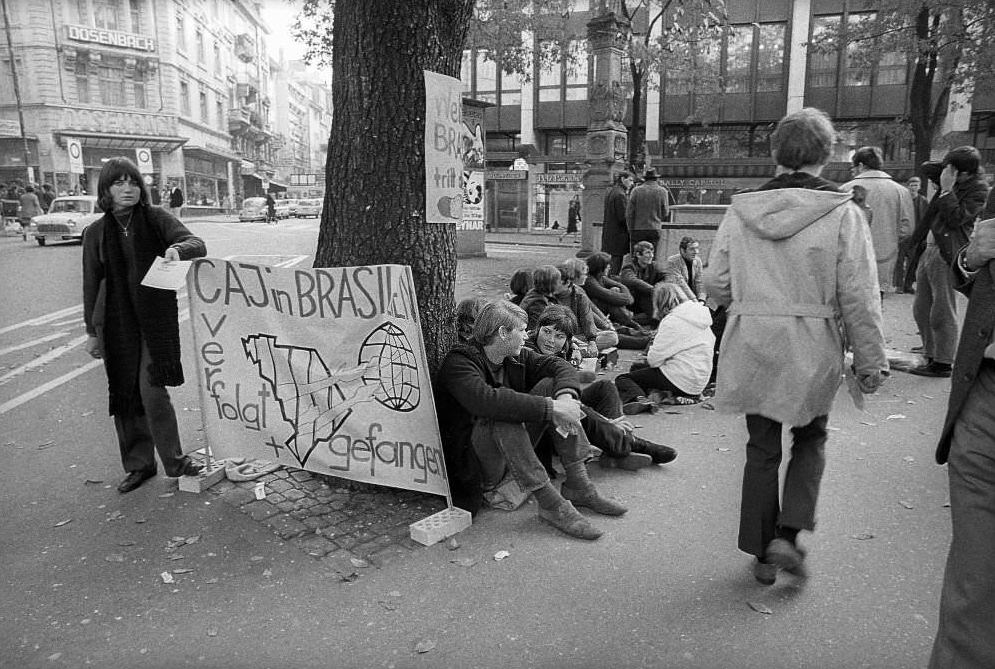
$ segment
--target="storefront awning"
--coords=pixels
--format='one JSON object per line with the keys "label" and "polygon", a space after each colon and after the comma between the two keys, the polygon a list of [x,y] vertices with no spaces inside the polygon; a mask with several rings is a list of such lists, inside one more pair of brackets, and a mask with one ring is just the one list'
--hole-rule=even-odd
{"label": "storefront awning", "polygon": [[67,130],[54,130],[53,134],[58,138],[60,145],[64,145],[66,137],[79,139],[83,147],[118,149],[148,148],[154,151],[170,152],[183,145],[187,142],[187,138],[176,136],[154,136],[119,133],[106,133],[65,129]]}
{"label": "storefront awning", "polygon": [[[272,192],[285,192],[288,187],[287,185],[268,178],[268,185],[267,191]],[[267,181],[265,177],[261,175],[253,173],[254,174],[242,174],[243,177],[255,179],[261,182]]]}
{"label": "storefront awning", "polygon": [[230,151],[226,151],[220,148],[208,147],[197,145],[187,144],[183,146],[183,155],[189,155],[193,157],[204,157],[210,159],[215,159],[219,158],[230,161],[242,161],[241,157]]}

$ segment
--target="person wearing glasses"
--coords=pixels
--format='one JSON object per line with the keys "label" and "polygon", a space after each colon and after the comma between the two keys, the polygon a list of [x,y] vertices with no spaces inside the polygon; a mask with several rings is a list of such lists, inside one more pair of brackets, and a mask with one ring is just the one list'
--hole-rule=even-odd
{"label": "person wearing glasses", "polygon": [[98,203],[105,215],[86,229],[83,239],[83,275],[84,319],[87,336],[86,351],[94,358],[103,359],[109,387],[109,412],[113,417],[126,478],[118,486],[119,493],[129,493],[158,472],[154,452],[158,452],[167,476],[197,475],[202,468],[182,452],[175,413],[166,388],[183,384],[176,293],[140,285],[143,278],[157,256],[169,261],[186,260],[206,255],[205,241],[193,235],[172,213],[149,204],[149,196],[136,164],[122,156],[105,162],[98,179]]}

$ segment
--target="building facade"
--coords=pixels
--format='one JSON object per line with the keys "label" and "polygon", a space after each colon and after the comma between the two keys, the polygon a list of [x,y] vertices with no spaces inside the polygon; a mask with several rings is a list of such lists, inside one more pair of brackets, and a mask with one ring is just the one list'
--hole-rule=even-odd
{"label": "building facade", "polygon": [[[895,132],[895,119],[906,115],[913,64],[899,54],[888,54],[870,65],[846,50],[820,54],[807,52],[806,44],[834,25],[846,28],[875,11],[876,2],[862,0],[726,0],[730,29],[700,45],[694,67],[650,76],[640,117],[645,129],[646,164],[655,166],[678,203],[724,204],[735,191],[759,185],[772,176],[768,137],[782,115],[809,105],[831,114],[840,136],[826,176],[841,183],[849,178],[849,157],[857,146],[871,144],[883,147],[887,171],[900,180],[914,174],[912,137]],[[485,114],[489,174],[487,224],[490,229],[532,229],[565,225],[569,205],[582,187],[591,101],[593,57],[587,53],[583,38],[568,46],[576,58],[554,65],[536,63],[529,78],[503,72],[471,43],[463,56],[462,79],[467,96],[495,104]],[[971,144],[981,149],[990,168],[995,161],[995,94],[990,86],[978,86],[973,98],[949,116],[946,132],[947,144]],[[582,36],[600,2],[574,0],[567,33]],[[510,170],[515,160],[524,157],[529,170]],[[536,52],[543,51],[543,41],[526,34]],[[723,81],[723,91],[704,85],[703,81]],[[632,128],[631,105],[623,121]],[[591,212],[591,220],[600,220],[602,212]],[[623,61],[623,86],[628,68]]]}
{"label": "building facade", "polygon": [[[33,168],[33,181],[53,183],[57,192],[84,191],[94,194],[102,161],[121,154],[135,159],[138,151],[151,155],[145,181],[157,191],[179,186],[185,195],[185,210],[209,213],[266,189],[275,173],[272,144],[275,134],[271,120],[270,75],[266,30],[256,3],[239,0],[56,0],[47,2],[8,2],[9,27],[29,153],[26,166],[13,87],[14,77],[4,36],[0,65],[0,181],[28,180],[27,167]],[[82,148],[83,174],[71,173],[66,140],[77,140]]]}
{"label": "building facade", "polygon": [[275,109],[276,128],[282,140],[276,151],[277,178],[288,184],[287,197],[304,198],[318,198],[324,196],[324,170],[331,125],[331,91],[329,86],[314,79],[313,75],[307,71],[302,61],[292,60],[273,64],[274,98],[279,101]]}

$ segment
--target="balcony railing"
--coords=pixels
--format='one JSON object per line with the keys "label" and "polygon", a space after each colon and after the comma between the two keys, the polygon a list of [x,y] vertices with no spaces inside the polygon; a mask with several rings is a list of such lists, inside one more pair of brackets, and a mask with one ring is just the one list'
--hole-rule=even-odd
{"label": "balcony railing", "polygon": [[236,37],[234,47],[235,55],[242,61],[247,63],[252,62],[255,58],[255,43],[252,37],[247,33],[241,33]]}

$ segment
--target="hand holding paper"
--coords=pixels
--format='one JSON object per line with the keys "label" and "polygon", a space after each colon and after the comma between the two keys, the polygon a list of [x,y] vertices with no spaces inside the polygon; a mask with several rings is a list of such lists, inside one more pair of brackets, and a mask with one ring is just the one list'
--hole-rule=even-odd
{"label": "hand holding paper", "polygon": [[143,286],[168,290],[176,291],[185,285],[186,275],[192,263],[191,261],[180,261],[175,249],[169,248],[166,252],[166,257],[157,257],[142,281]]}

